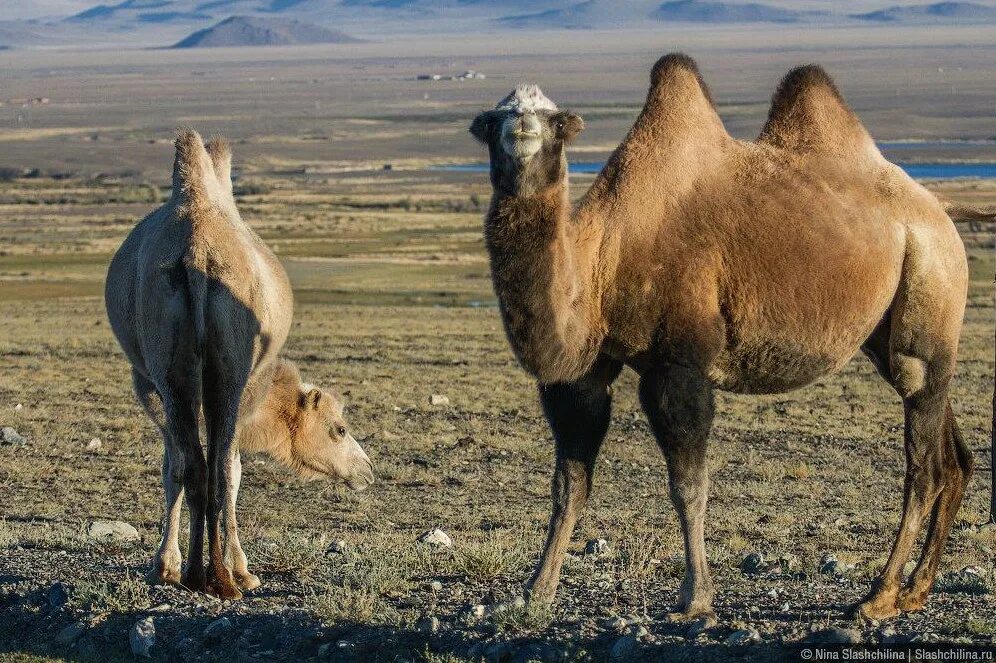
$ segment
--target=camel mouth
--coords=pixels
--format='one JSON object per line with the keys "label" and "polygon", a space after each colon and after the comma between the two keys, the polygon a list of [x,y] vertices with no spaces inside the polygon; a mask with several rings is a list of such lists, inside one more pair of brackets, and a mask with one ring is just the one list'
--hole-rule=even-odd
{"label": "camel mouth", "polygon": [[536,130],[515,130],[511,132],[514,137],[519,138],[537,138],[541,136],[540,131]]}

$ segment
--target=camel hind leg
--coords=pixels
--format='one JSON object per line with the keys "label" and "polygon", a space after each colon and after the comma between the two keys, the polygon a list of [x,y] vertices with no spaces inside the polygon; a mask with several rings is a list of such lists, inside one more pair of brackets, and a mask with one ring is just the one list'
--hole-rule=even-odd
{"label": "camel hind leg", "polygon": [[[964,282],[956,271],[937,261],[930,263],[917,253],[914,246],[914,256],[907,256],[902,283],[889,315],[862,348],[903,399],[905,416],[905,452],[907,465],[902,518],[888,561],[867,597],[854,608],[855,613],[873,619],[889,618],[903,611],[922,609],[935,577],[942,552],[972,469],[971,455],[959,433],[948,397],[950,382],[953,375],[964,304]],[[925,523],[927,527],[926,539],[918,564],[905,588],[901,588],[902,570],[913,551],[917,538]]]}
{"label": "camel hind leg", "polygon": [[182,504],[184,463],[182,450],[177,446],[169,430],[162,399],[152,382],[133,369],[132,373],[134,390],[137,398],[149,417],[160,431],[164,444],[164,453],[162,471],[162,480],[165,496],[165,507],[162,528],[162,540],[155,556],[148,578],[151,583],[180,585],[182,557],[179,545],[179,528]]}

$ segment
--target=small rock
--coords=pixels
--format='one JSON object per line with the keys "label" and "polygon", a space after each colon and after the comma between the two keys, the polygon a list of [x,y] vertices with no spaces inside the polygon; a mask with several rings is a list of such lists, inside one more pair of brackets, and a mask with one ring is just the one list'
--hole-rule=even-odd
{"label": "small rock", "polygon": [[626,628],[629,625],[626,619],[617,616],[615,617],[611,617],[605,620],[604,625],[606,628],[617,632],[622,633]]}
{"label": "small rock", "polygon": [[635,657],[633,655],[638,645],[637,637],[633,635],[626,635],[617,639],[613,644],[610,650],[610,658],[614,660],[620,660],[627,661]]}
{"label": "small rock", "polygon": [[437,592],[442,591],[443,587],[442,583],[438,580],[434,580],[429,583],[429,587],[432,591]]}
{"label": "small rock", "polygon": [[642,641],[650,637],[650,634],[646,627],[641,624],[635,624],[630,626],[630,634]]}
{"label": "small rock", "polygon": [[861,632],[855,629],[837,628],[831,628],[818,631],[805,638],[807,643],[816,644],[857,644],[861,642]]}
{"label": "small rock", "polygon": [[438,618],[433,616],[425,617],[417,621],[415,625],[416,630],[422,633],[432,634],[438,632],[440,626],[440,622]]}
{"label": "small rock", "polygon": [[758,552],[754,552],[747,555],[741,563],[740,567],[743,572],[747,574],[759,574],[767,570],[767,565],[762,554]]}
{"label": "small rock", "polygon": [[19,403],[15,405],[14,410],[16,411],[20,411],[23,409],[23,405],[20,403]]}
{"label": "small rock", "polygon": [[526,605],[525,597],[521,596],[517,596],[510,604],[513,609],[519,609],[517,610],[525,609]]}
{"label": "small rock", "polygon": [[514,645],[506,641],[500,641],[491,645],[484,650],[484,657],[488,662],[502,663],[510,659],[514,652]]}
{"label": "small rock", "polygon": [[778,573],[788,574],[798,569],[798,560],[794,555],[788,554],[781,554],[776,563]]}
{"label": "small rock", "polygon": [[452,540],[443,530],[436,528],[422,534],[418,539],[419,542],[428,545],[444,548],[449,548],[453,546]]}
{"label": "small rock", "polygon": [[780,611],[784,613],[790,612],[791,608],[791,606],[789,602],[784,602],[780,607]]}
{"label": "small rock", "polygon": [[81,637],[87,628],[86,622],[76,622],[65,627],[56,634],[54,640],[57,645],[63,646],[67,646],[71,644]]}
{"label": "small rock", "polygon": [[737,649],[745,649],[761,641],[760,633],[755,628],[747,628],[733,632],[726,640],[727,645]]}
{"label": "small rock", "polygon": [[345,540],[340,539],[333,542],[326,548],[326,555],[342,555],[347,553],[348,545]]}
{"label": "small rock", "polygon": [[146,617],[136,622],[129,632],[129,640],[132,653],[136,656],[150,658],[152,648],[155,644],[156,638],[154,621],[152,617]]}
{"label": "small rock", "polygon": [[602,555],[608,552],[609,548],[608,542],[604,539],[592,539],[587,542],[585,546],[584,553],[586,555]]}
{"label": "small rock", "polygon": [[87,450],[95,452],[101,450],[102,446],[102,442],[100,438],[91,438],[86,447]]}
{"label": "small rock", "polygon": [[446,395],[436,394],[432,394],[429,399],[430,405],[435,406],[446,406],[450,404],[450,399]]}
{"label": "small rock", "polygon": [[168,603],[163,603],[149,609],[148,612],[153,613],[166,613],[171,609],[171,605]]}
{"label": "small rock", "polygon": [[57,608],[63,605],[69,600],[70,592],[68,587],[61,581],[53,584],[49,589],[47,593],[47,598],[48,602],[53,608]]}
{"label": "small rock", "polygon": [[7,426],[0,429],[0,443],[12,445],[25,445],[27,442],[26,438],[19,434],[14,428]]}
{"label": "small rock", "polygon": [[686,633],[686,638],[690,639],[694,639],[706,631],[714,625],[713,621],[706,617],[702,617],[691,623]]}
{"label": "small rock", "polygon": [[120,542],[136,540],[140,538],[136,529],[129,524],[121,521],[94,521],[90,526],[88,532],[88,536],[93,539],[106,543],[115,542]]}
{"label": "small rock", "polygon": [[880,640],[882,644],[899,644],[901,640],[897,637],[897,633],[894,627],[890,626],[883,627],[879,634]]}
{"label": "small rock", "polygon": [[821,558],[819,568],[820,573],[840,578],[846,575],[850,571],[854,569],[854,565],[849,565],[839,561],[835,555],[828,553]]}
{"label": "small rock", "polygon": [[208,642],[214,642],[220,639],[233,629],[233,625],[229,618],[222,617],[208,624],[203,633],[204,640]]}
{"label": "small rock", "polygon": [[477,619],[481,619],[486,616],[487,610],[485,606],[481,604],[476,604],[469,607],[467,613],[473,618]]}

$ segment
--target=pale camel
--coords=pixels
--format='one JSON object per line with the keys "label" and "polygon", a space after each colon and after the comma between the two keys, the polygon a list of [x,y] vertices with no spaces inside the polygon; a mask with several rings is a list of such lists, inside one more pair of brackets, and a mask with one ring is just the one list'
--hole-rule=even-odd
{"label": "pale camel", "polygon": [[[552,601],[570,536],[591,488],[596,458],[610,421],[610,385],[626,365],[640,374],[639,398],[667,462],[671,498],[683,529],[686,569],[674,618],[714,621],[712,584],[703,541],[708,482],[706,452],[715,389],[744,393],[778,393],[798,388],[839,369],[861,348],[900,395],[905,405],[907,470],[902,522],[888,562],[857,612],[876,619],[923,607],[972,467],[971,454],[959,434],[948,399],[966,297],[967,265],[963,245],[948,214],[934,196],[885,159],[824,71],[813,65],[789,72],[776,92],[768,121],[757,142],[735,141],[725,130],[693,60],[675,53],[655,63],[645,107],[626,137],[574,210],[569,203],[565,146],[584,129],[581,117],[558,109],[536,86],[522,86],[473,121],[470,132],[489,147],[493,196],[484,226],[494,285],[508,339],[523,367],[538,379],[540,399],[557,443],[552,515],[544,553],[527,587],[531,601]],[[929,521],[927,540],[907,586],[901,588],[901,573],[923,525]]]}
{"label": "pale camel", "polygon": [[[294,365],[277,357],[289,332],[292,315],[292,294],[286,274],[275,256],[239,216],[232,193],[230,152],[226,143],[215,140],[205,146],[197,132],[182,129],[177,135],[172,198],[137,224],[113,258],[106,281],[105,300],[112,329],[131,363],[135,394],[162,434],[165,446],[162,479],[166,497],[162,540],[150,575],[154,581],[180,584],[192,590],[206,590],[225,598],[237,598],[260,583],[250,571],[238,538],[235,510],[241,476],[240,450],[265,451],[305,476],[343,478],[353,489],[362,489],[374,481],[370,461],[355,439],[347,432],[341,405],[330,393],[303,383]],[[191,518],[187,565],[181,578],[178,535],[181,496],[185,494]],[[197,430],[201,414],[206,425],[208,457],[206,463]],[[208,526],[209,568],[205,577],[203,554],[205,518]]]}

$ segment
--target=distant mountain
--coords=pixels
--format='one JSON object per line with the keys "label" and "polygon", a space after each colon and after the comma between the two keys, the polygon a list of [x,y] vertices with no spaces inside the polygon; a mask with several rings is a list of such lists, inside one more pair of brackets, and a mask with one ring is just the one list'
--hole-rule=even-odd
{"label": "distant mountain", "polygon": [[996,22],[996,7],[988,6],[975,3],[951,1],[924,5],[902,6],[892,6],[879,10],[861,14],[852,14],[851,17],[859,20],[881,22],[900,22],[917,23],[942,21],[947,22]]}
{"label": "distant mountain", "polygon": [[[950,0],[927,4],[932,0],[850,0],[846,3],[829,0],[208,0],[0,0],[0,43],[16,48],[65,45],[110,46],[167,46],[199,33],[198,39],[208,39],[212,25],[234,16],[302,22],[321,29],[342,30],[354,36],[380,38],[398,34],[484,34],[492,30],[527,29],[531,30],[645,28],[655,23],[679,25],[692,22],[708,25],[762,23],[791,25],[825,23],[894,25],[996,23],[996,0]],[[213,37],[225,43],[301,43],[299,39],[326,41],[330,36],[304,36],[308,30],[291,29],[290,35],[268,23],[240,28],[234,35]]]}
{"label": "distant mountain", "polygon": [[[232,16],[211,27],[197,31],[175,44],[175,48],[265,46],[330,43],[353,43],[361,41],[340,31],[329,29],[313,24],[295,20],[265,17],[243,16]],[[292,2],[295,0],[284,0],[284,2]]]}
{"label": "distant mountain", "polygon": [[826,12],[796,10],[759,3],[735,3],[692,0],[674,0],[660,5],[654,14],[655,18],[664,21],[716,23],[745,23],[762,22],[793,23],[828,16]]}
{"label": "distant mountain", "polygon": [[497,19],[497,24],[511,28],[558,29],[558,28],[581,29],[608,28],[635,24],[646,21],[657,7],[659,0],[631,0],[623,6],[614,0],[587,0],[559,9],[549,9],[544,11],[512,15]]}

